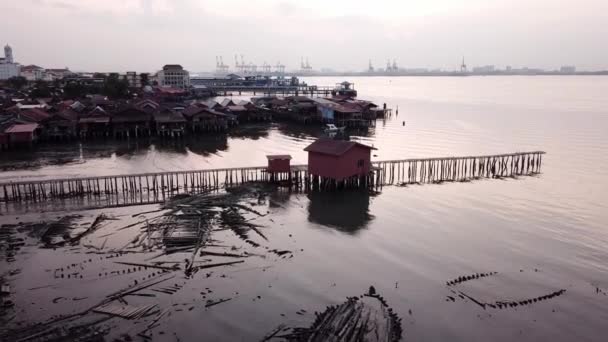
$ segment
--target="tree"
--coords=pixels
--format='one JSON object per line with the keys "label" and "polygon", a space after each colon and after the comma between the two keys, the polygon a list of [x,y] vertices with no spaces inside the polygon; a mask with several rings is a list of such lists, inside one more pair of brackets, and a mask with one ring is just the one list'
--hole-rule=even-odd
{"label": "tree", "polygon": [[80,98],[85,96],[87,92],[87,87],[78,82],[68,82],[70,83],[66,84],[64,88],[63,87],[65,97],[69,99],[73,99]]}
{"label": "tree", "polygon": [[7,80],[7,84],[12,88],[16,90],[18,90],[22,89],[26,84],[27,86],[27,80],[25,77],[21,76],[15,76],[13,77],[12,77]]}
{"label": "tree", "polygon": [[123,98],[128,97],[129,93],[128,89],[129,87],[128,81],[124,78],[120,78],[118,74],[112,72],[106,79],[102,91],[103,94],[112,98]]}
{"label": "tree", "polygon": [[46,81],[41,80],[37,80],[35,83],[34,87],[30,94],[33,98],[40,98],[49,97],[51,96],[51,92]]}
{"label": "tree", "polygon": [[149,73],[141,73],[140,75],[141,79],[141,83],[142,87],[144,87],[150,84],[150,82]]}

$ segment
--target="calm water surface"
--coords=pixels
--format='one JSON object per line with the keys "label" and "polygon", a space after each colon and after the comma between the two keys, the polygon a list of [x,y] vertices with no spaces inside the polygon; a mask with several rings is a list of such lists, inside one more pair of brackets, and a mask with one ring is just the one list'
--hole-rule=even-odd
{"label": "calm water surface", "polygon": [[[243,289],[233,282],[246,282],[249,296],[261,295],[262,301],[241,298],[203,312],[195,312],[171,321],[173,330],[187,339],[196,337],[211,340],[256,340],[281,323],[307,325],[313,317],[295,315],[296,310],[320,311],[327,305],[342,302],[346,296],[359,295],[373,284],[403,319],[404,341],[535,341],[541,339],[556,341],[605,341],[608,334],[608,296],[597,293],[596,287],[608,291],[608,96],[608,77],[510,77],[392,78],[353,78],[360,97],[399,109],[399,113],[367,131],[351,132],[351,138],[378,147],[373,160],[486,154],[533,150],[546,150],[541,176],[511,180],[483,180],[467,183],[383,188],[381,194],[373,196],[357,193],[317,194],[278,194],[269,208],[274,222],[268,232],[270,239],[303,251],[288,262],[278,264],[264,272],[234,272],[229,283],[208,279],[208,283]],[[167,170],[264,165],[266,153],[290,153],[297,164],[307,162],[303,148],[322,133],[316,128],[279,124],[242,126],[227,136],[207,136],[183,144],[137,141],[100,144],[45,146],[31,152],[2,152],[0,180],[97,175]],[[445,301],[450,294],[444,283],[458,276],[491,271],[500,272],[496,279],[466,286],[465,290],[489,301],[535,297],[566,288],[565,295],[528,307],[489,311],[465,301]],[[319,78],[305,80],[311,84],[328,85],[343,79]]]}

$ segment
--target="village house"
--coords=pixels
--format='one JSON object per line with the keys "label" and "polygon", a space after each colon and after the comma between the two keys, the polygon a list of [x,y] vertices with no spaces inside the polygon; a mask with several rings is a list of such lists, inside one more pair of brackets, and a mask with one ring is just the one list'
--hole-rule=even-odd
{"label": "village house", "polygon": [[345,180],[367,176],[371,173],[371,150],[375,150],[375,148],[357,142],[326,139],[318,139],[304,149],[308,154],[308,170],[309,174],[315,177],[320,177],[322,181],[326,181],[341,182]]}
{"label": "village house", "polygon": [[151,136],[152,120],[152,115],[143,110],[130,106],[129,106],[116,112],[111,119],[114,137],[118,137],[127,138],[131,137],[136,138],[144,136]]}
{"label": "village house", "polygon": [[33,123],[40,123],[49,118],[50,114],[45,110],[38,108],[29,109],[18,111],[16,115],[17,119]]}
{"label": "village house", "polygon": [[211,131],[215,132],[224,131],[229,127],[230,121],[230,115],[216,111],[208,108],[204,105],[200,104],[196,104],[185,108],[182,112],[183,116],[187,119],[187,130],[193,133],[200,132]]}
{"label": "village house", "polygon": [[43,134],[45,138],[56,140],[67,140],[75,138],[78,136],[78,122],[79,114],[75,111],[68,107],[68,108],[62,110],[52,114],[48,118],[43,121]]}
{"label": "village house", "polygon": [[290,179],[291,173],[291,169],[290,162],[292,158],[290,155],[267,155],[268,165],[266,170],[270,177],[270,181],[286,180]]}
{"label": "village house", "polygon": [[113,107],[115,105],[113,101],[111,100],[106,96],[99,94],[88,95],[88,102],[90,106],[95,107],[101,107],[105,109],[109,109]]}
{"label": "village house", "polygon": [[3,132],[8,136],[8,141],[9,145],[13,146],[24,145],[31,145],[38,140],[39,132],[40,131],[38,123],[29,123],[27,124],[14,124]]}
{"label": "village house", "polygon": [[163,108],[162,110],[156,111],[152,114],[154,119],[155,129],[156,135],[162,137],[183,137],[186,127],[186,120],[183,115],[179,112],[168,108]]}
{"label": "village house", "polygon": [[200,103],[209,109],[218,111],[222,109],[223,108],[221,104],[214,100],[210,99],[208,100]]}
{"label": "village house", "polygon": [[95,107],[94,109],[87,113],[80,116],[78,123],[78,130],[80,138],[95,138],[108,137],[111,132],[111,127],[110,123],[111,119],[111,115],[101,107]]}
{"label": "village house", "polygon": [[317,106],[313,99],[306,96],[290,96],[286,98],[289,104],[289,118],[300,123],[305,123],[303,124],[314,122],[319,120],[319,114],[318,116]]}
{"label": "village house", "polygon": [[136,108],[144,111],[151,114],[159,110],[161,105],[157,102],[150,99],[145,99],[134,103],[133,106]]}

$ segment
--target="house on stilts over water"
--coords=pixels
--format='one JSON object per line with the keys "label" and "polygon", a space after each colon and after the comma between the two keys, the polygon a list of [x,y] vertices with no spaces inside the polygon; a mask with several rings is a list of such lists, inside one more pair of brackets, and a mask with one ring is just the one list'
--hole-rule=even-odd
{"label": "house on stilts over water", "polygon": [[371,151],[377,148],[352,141],[345,141],[326,139],[320,139],[307,146],[304,150],[308,152],[308,173],[312,183],[312,187],[318,189],[331,189],[349,187],[371,186],[373,182],[373,175],[371,161]]}

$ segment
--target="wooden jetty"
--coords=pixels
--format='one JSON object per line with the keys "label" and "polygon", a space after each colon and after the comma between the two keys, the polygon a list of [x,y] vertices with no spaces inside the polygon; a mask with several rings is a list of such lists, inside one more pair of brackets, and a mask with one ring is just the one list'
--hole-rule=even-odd
{"label": "wooden jetty", "polygon": [[215,85],[207,87],[216,94],[221,95],[225,95],[237,93],[240,95],[243,93],[251,93],[255,95],[259,94],[270,95],[274,95],[278,94],[285,95],[307,95],[328,96],[332,94],[334,87],[328,86],[310,86],[306,85],[290,86],[265,86],[243,85]]}
{"label": "wooden jetty", "polygon": [[365,177],[355,177],[338,182],[309,175],[307,165],[291,165],[289,172],[271,173],[266,166],[132,174],[107,176],[55,179],[0,183],[0,201],[21,203],[42,202],[58,199],[87,199],[97,202],[105,200],[110,201],[113,205],[161,202],[175,195],[216,190],[251,182],[274,182],[288,186],[297,191],[322,190],[333,190],[348,187],[364,187],[377,188],[387,185],[399,185],[466,181],[482,178],[492,178],[515,177],[540,173],[543,151],[536,151],[494,155],[438,158],[374,161],[369,175]]}

